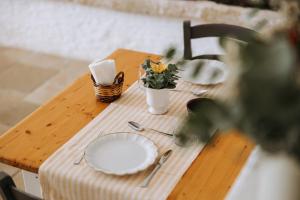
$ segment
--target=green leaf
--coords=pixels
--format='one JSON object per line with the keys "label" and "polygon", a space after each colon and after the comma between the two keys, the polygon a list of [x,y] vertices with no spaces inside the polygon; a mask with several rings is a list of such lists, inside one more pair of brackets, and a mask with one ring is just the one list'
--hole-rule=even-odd
{"label": "green leaf", "polygon": [[208,79],[211,81],[215,80],[215,79],[221,75],[222,71],[219,69],[214,69],[214,70],[210,78]]}
{"label": "green leaf", "polygon": [[202,69],[204,65],[204,62],[202,61],[200,61],[195,65],[192,75],[193,78],[197,77],[197,76],[200,72]]}
{"label": "green leaf", "polygon": [[170,48],[169,48],[165,54],[165,58],[168,58],[166,59],[171,60],[174,56],[176,53],[176,48],[172,47]]}

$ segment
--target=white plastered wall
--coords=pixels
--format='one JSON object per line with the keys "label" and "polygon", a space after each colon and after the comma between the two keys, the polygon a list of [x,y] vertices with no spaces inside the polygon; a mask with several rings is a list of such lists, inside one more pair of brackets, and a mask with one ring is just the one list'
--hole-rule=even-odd
{"label": "white plastered wall", "polygon": [[[104,8],[60,1],[38,0],[0,0],[0,45],[16,47],[73,58],[88,60],[93,60],[97,58],[103,58],[118,48],[126,48],[153,53],[160,54],[169,46],[176,46],[181,50],[183,45],[182,26],[183,18],[157,17],[104,9]],[[216,46],[213,39],[197,42],[195,46],[198,52],[202,53],[207,52],[211,53],[220,51]],[[233,21],[228,23],[235,23]]]}

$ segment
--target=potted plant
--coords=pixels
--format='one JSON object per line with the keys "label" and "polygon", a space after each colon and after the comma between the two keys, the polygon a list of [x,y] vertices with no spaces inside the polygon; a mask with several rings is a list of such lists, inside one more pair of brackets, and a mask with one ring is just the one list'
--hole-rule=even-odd
{"label": "potted plant", "polygon": [[264,155],[259,164],[259,174],[257,182],[259,190],[257,193],[257,199],[296,200],[300,199],[300,192],[299,188],[300,182],[300,16],[299,14],[300,0],[290,0],[284,6],[284,10],[289,14],[285,26],[271,30],[260,37],[252,38],[252,42],[248,44],[239,44],[228,41],[222,43],[227,53],[224,59],[228,66],[233,68],[231,75],[224,86],[224,93],[230,94],[230,100],[224,101],[220,98],[215,100],[215,104],[209,104],[204,108],[200,108],[195,115],[191,115],[180,132],[179,136],[183,142],[190,138],[198,137],[201,141],[208,141],[212,133],[208,130],[223,130],[232,128],[238,129],[240,133],[245,134],[255,142],[260,148],[260,152]]}
{"label": "potted plant", "polygon": [[155,114],[157,115],[166,113],[168,111],[169,101],[169,97],[168,90],[176,88],[176,81],[179,77],[177,76],[178,70],[176,64],[165,64],[161,61],[155,62],[147,58],[141,67],[145,70],[145,76],[141,79],[146,90],[146,98],[148,106],[148,110],[151,114]]}

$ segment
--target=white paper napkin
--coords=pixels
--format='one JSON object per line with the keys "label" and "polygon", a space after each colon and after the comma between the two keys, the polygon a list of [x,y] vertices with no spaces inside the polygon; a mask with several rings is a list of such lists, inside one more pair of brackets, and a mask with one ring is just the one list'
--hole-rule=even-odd
{"label": "white paper napkin", "polygon": [[114,60],[106,60],[100,61],[102,60],[97,60],[95,61],[89,65],[89,68],[97,84],[109,85],[113,84],[114,79],[116,75],[116,71],[115,62]]}

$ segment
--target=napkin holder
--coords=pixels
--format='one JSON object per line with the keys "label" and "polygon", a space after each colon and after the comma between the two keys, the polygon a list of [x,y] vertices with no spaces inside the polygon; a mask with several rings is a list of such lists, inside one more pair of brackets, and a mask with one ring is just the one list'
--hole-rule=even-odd
{"label": "napkin holder", "polygon": [[112,85],[108,85],[98,84],[96,83],[94,78],[91,74],[91,80],[92,78],[95,94],[95,95],[97,99],[98,100],[105,103],[109,103],[114,101],[120,97],[122,93],[122,89],[124,81],[124,72],[119,72],[116,76]]}

